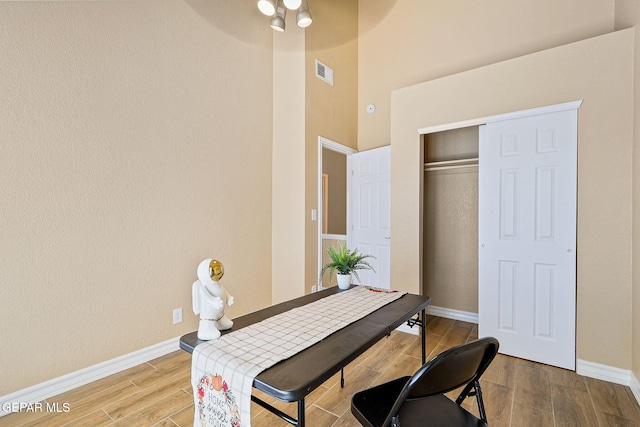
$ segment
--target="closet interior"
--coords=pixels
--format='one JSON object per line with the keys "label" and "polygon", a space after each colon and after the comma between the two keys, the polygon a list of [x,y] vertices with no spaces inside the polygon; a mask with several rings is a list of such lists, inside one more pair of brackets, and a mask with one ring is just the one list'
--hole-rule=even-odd
{"label": "closet interior", "polygon": [[423,280],[423,295],[430,295],[434,307],[471,313],[478,313],[478,177],[479,127],[475,126],[423,135],[424,151],[424,167]]}

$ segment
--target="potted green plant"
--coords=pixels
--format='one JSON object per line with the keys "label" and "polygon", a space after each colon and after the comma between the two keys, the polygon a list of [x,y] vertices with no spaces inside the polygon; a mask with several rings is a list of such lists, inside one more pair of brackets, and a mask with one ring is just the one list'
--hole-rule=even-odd
{"label": "potted green plant", "polygon": [[359,253],[357,248],[352,251],[343,245],[339,245],[337,248],[332,246],[327,248],[327,252],[332,261],[324,265],[320,271],[319,280],[319,286],[322,282],[322,278],[327,268],[330,272],[330,281],[333,274],[337,269],[337,278],[339,289],[348,289],[351,283],[351,275],[353,274],[360,283],[360,279],[356,270],[370,270],[375,272],[374,268],[364,259],[369,258],[376,258],[371,255],[364,255]]}

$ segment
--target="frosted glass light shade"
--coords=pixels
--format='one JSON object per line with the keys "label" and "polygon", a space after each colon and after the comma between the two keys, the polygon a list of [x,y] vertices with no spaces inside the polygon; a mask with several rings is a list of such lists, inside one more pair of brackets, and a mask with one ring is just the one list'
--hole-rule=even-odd
{"label": "frosted glass light shade", "polygon": [[272,16],[275,14],[276,8],[275,0],[258,0],[257,5],[261,13],[268,16]]}
{"label": "frosted glass light shade", "polygon": [[312,24],[312,17],[309,11],[307,10],[300,10],[297,12],[296,19],[297,25],[301,28],[305,28]]}
{"label": "frosted glass light shade", "polygon": [[276,31],[283,32],[285,31],[285,24],[287,9],[280,4],[278,4],[275,16],[271,17],[270,24],[271,28]]}
{"label": "frosted glass light shade", "polygon": [[299,8],[301,6],[302,0],[283,0],[284,5],[289,9],[291,10],[295,10]]}
{"label": "frosted glass light shade", "polygon": [[280,16],[275,16],[271,18],[270,23],[271,28],[279,32],[284,32],[285,30],[285,23],[284,19]]}

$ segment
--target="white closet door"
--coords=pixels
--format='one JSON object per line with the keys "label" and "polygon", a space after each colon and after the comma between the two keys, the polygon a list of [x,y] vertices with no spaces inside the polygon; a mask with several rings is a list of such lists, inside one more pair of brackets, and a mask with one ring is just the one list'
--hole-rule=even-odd
{"label": "white closet door", "polygon": [[[358,274],[362,284],[383,288],[390,288],[390,190],[391,178],[390,173],[391,145],[350,155],[347,159],[350,190],[349,200],[347,237],[349,249],[358,248],[361,253],[375,256],[366,260],[375,269],[375,273],[368,270],[359,270]],[[354,277],[352,283],[358,283]]]}
{"label": "white closet door", "polygon": [[500,342],[500,351],[506,354],[573,370],[575,365],[576,243],[577,141],[577,109],[488,123],[480,128],[479,204],[479,336],[495,336]]}

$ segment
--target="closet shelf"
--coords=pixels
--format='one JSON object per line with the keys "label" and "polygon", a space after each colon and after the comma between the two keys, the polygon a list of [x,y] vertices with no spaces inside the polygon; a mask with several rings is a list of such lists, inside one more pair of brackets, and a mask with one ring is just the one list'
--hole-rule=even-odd
{"label": "closet shelf", "polygon": [[430,162],[424,163],[424,171],[446,170],[451,169],[463,168],[470,167],[477,167],[479,162],[479,158],[470,158],[466,159],[460,159],[456,160],[442,161]]}

